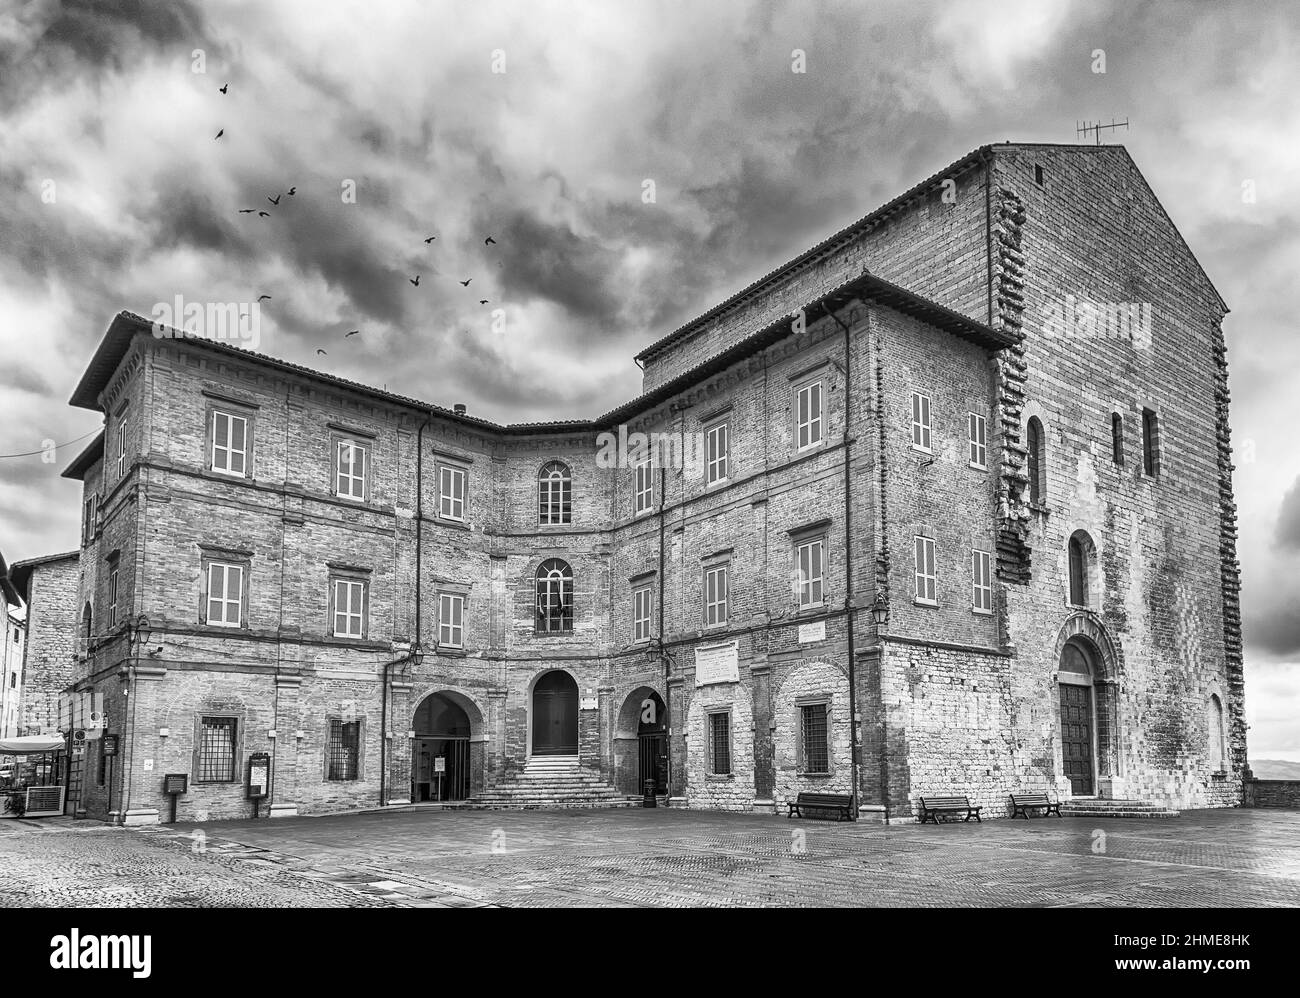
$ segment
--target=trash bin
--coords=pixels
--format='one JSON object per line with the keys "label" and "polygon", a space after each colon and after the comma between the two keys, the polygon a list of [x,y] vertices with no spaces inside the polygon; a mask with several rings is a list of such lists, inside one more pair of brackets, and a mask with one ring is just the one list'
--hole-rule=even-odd
{"label": "trash bin", "polygon": [[643,782],[643,807],[650,808],[657,807],[656,788],[656,781],[652,779],[648,779]]}

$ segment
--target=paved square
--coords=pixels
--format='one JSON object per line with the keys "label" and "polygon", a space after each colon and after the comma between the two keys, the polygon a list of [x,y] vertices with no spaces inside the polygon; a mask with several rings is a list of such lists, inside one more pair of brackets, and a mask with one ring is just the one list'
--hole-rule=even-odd
{"label": "paved square", "polygon": [[0,897],[6,905],[136,906],[141,905],[508,907],[621,906],[1110,906],[1177,907],[1300,906],[1300,812],[1273,810],[1198,811],[1163,820],[1054,818],[892,826],[795,820],[774,816],[657,809],[504,811],[420,809],[412,811],[169,826],[134,831],[81,823],[0,822]]}

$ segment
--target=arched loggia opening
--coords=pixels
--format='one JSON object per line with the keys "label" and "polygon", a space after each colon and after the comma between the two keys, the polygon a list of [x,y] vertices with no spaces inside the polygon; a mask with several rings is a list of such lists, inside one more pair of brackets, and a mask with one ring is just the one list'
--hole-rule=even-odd
{"label": "arched loggia opening", "polygon": [[415,735],[412,750],[412,801],[456,801],[468,799],[471,791],[471,721],[467,711],[447,694],[435,693],[426,697],[415,711],[412,725]]}
{"label": "arched loggia opening", "polygon": [[614,740],[615,783],[622,792],[629,794],[642,794],[645,780],[654,780],[657,794],[668,793],[668,750],[666,709],[662,697],[650,686],[642,686],[631,691],[624,701],[618,715]]}

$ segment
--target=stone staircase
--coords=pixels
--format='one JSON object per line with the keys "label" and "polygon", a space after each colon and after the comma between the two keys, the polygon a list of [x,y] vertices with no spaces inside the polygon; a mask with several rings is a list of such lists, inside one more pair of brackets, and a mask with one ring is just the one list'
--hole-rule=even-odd
{"label": "stone staircase", "polygon": [[472,797],[468,802],[471,807],[528,809],[559,808],[628,807],[641,798],[628,798],[603,781],[597,773],[580,766],[576,756],[534,756],[528,760],[524,768],[505,777],[494,786]]}
{"label": "stone staircase", "polygon": [[1136,800],[1123,800],[1092,798],[1076,798],[1061,803],[1061,815],[1067,817],[1114,818],[1165,818],[1177,816],[1180,812],[1154,803]]}

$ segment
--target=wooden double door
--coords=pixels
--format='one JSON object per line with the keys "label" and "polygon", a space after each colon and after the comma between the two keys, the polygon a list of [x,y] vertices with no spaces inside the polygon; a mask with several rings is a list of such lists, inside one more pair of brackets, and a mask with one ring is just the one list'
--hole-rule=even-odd
{"label": "wooden double door", "polygon": [[1092,686],[1060,683],[1060,695],[1061,738],[1064,773],[1071,783],[1071,791],[1074,796],[1092,796],[1095,792],[1094,759],[1094,717],[1093,690]]}
{"label": "wooden double door", "polygon": [[532,724],[532,755],[578,755],[578,688],[575,680],[565,672],[555,671],[542,676],[534,686]]}

